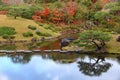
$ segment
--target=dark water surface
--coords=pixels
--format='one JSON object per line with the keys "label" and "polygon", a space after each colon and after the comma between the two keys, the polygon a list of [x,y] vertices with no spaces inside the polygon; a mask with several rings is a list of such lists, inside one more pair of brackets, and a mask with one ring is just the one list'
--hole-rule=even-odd
{"label": "dark water surface", "polygon": [[120,57],[118,56],[112,56],[112,57],[104,55],[99,56],[97,55],[87,56],[89,55],[71,54],[63,54],[53,53],[49,54],[45,53],[40,53],[42,54],[33,54],[35,55],[29,54],[24,54],[10,55],[6,55],[0,56],[0,80],[120,80]]}
{"label": "dark water surface", "polygon": [[57,41],[52,40],[54,41],[50,41],[38,42],[33,42],[35,43],[29,42],[21,42],[13,44],[7,43],[1,43],[0,46],[0,50],[32,50],[36,49],[41,50],[49,50],[60,49],[60,41],[56,40]]}

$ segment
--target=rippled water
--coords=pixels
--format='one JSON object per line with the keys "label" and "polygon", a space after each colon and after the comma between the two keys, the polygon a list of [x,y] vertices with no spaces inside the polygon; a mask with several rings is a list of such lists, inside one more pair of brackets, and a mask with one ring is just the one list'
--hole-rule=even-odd
{"label": "rippled water", "polygon": [[105,55],[100,56],[96,55],[90,56],[86,55],[74,54],[60,54],[54,53],[50,54],[43,53],[39,54],[35,54],[33,55],[31,54],[7,55],[0,56],[0,80],[120,80],[120,75],[119,77],[120,69],[120,57],[118,56],[114,56],[110,57]]}

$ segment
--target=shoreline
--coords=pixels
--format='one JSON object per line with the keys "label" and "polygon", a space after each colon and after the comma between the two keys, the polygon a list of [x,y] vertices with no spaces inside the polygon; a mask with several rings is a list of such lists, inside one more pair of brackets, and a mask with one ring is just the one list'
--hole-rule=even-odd
{"label": "shoreline", "polygon": [[100,54],[109,54],[116,55],[120,55],[120,53],[116,53],[102,52],[90,51],[76,50],[0,50],[0,54],[3,54],[1,53],[6,54],[29,54],[34,53],[32,54],[37,53],[55,53],[68,54],[82,54],[93,55],[97,54],[95,55]]}
{"label": "shoreline", "polygon": [[[0,43],[12,43],[10,44],[15,43],[30,42],[43,42],[42,41],[42,39],[35,38],[37,39],[34,41],[35,40],[32,41],[32,39],[26,39],[14,40],[0,40]],[[47,41],[56,40],[56,37],[51,37],[47,38],[49,37],[46,38],[45,36],[44,41]]]}

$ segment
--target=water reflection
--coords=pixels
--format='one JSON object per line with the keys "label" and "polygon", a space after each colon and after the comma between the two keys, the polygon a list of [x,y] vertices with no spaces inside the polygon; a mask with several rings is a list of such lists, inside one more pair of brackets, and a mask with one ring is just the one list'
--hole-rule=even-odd
{"label": "water reflection", "polygon": [[53,53],[44,53],[38,54],[34,54],[30,53],[32,54],[28,53],[30,54],[22,54],[8,55],[8,56],[12,61],[14,63],[25,64],[29,63],[32,57],[32,56],[36,55],[37,56],[41,56],[42,59],[47,60],[53,60],[54,62],[62,64],[71,63],[75,62],[76,60],[79,56],[78,54],[67,54]]}
{"label": "water reflection", "polygon": [[[48,53],[34,53],[30,54],[21,54],[0,56],[0,77],[2,73],[8,77],[8,80],[91,80],[118,80],[120,79],[119,75],[120,71],[120,66],[117,61],[117,56],[113,57],[105,57],[105,55],[103,56],[90,56],[82,54],[68,54]],[[113,75],[114,73],[114,76],[110,76]],[[0,79],[1,80],[1,77]]]}
{"label": "water reflection", "polygon": [[31,59],[32,54],[18,54],[14,55],[10,55],[7,57],[10,57],[13,63],[17,63],[24,64],[28,63]]}
{"label": "water reflection", "polygon": [[120,65],[120,56],[115,57],[117,58],[117,61]]}
{"label": "water reflection", "polygon": [[40,41],[34,42],[30,41],[26,42],[22,42],[10,43],[5,43],[5,42],[0,44],[0,50],[20,50],[18,49],[22,50],[20,49],[27,50],[32,50],[36,49],[45,50],[49,50],[60,49],[60,41],[58,40],[52,40],[50,41],[46,41],[42,42]]}
{"label": "water reflection", "polygon": [[89,58],[89,62],[88,60],[87,62],[82,60],[78,62],[79,65],[78,66],[80,71],[84,74],[90,76],[100,76],[103,72],[107,72],[112,65],[108,62],[105,61],[105,57],[101,56],[99,56],[95,58]]}

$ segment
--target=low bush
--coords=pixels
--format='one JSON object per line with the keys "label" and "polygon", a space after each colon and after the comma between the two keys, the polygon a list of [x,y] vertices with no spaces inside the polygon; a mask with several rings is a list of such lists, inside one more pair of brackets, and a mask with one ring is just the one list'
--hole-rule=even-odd
{"label": "low bush", "polygon": [[4,39],[8,39],[9,35],[6,35],[6,34],[1,37]]}
{"label": "low bush", "polygon": [[36,26],[28,25],[28,28],[32,30],[36,30]]}
{"label": "low bush", "polygon": [[16,28],[5,26],[1,27],[0,28],[0,36],[2,36],[6,34],[7,35],[12,35],[16,34],[15,29]]}
{"label": "low bush", "polygon": [[24,35],[22,36],[27,37],[33,37],[33,36],[32,32],[27,32],[22,34]]}
{"label": "low bush", "polygon": [[12,35],[8,35],[6,34],[1,37],[4,39],[14,39],[16,37]]}
{"label": "low bush", "polygon": [[51,34],[47,33],[41,33],[40,31],[36,31],[36,34],[40,36],[44,36],[46,37],[53,36]]}

